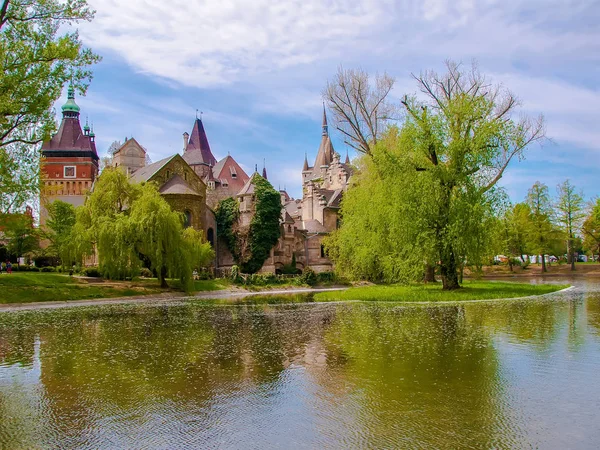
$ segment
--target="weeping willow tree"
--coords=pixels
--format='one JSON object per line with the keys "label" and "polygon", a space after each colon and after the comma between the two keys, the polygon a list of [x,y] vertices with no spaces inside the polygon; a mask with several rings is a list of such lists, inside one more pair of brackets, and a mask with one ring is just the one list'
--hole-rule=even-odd
{"label": "weeping willow tree", "polygon": [[78,208],[77,219],[73,233],[76,248],[82,256],[91,255],[93,251],[97,251],[101,270],[104,276],[111,279],[122,279],[138,275],[143,261],[149,262],[151,269],[155,271],[162,287],[167,287],[166,278],[171,277],[180,279],[184,287],[189,290],[192,284],[192,271],[209,263],[214,256],[209,243],[204,242],[202,234],[192,229],[184,229],[182,214],[175,212],[161,196],[153,183],[135,184],[130,183],[126,175],[119,170],[107,168],[98,179],[91,194],[82,207]]}

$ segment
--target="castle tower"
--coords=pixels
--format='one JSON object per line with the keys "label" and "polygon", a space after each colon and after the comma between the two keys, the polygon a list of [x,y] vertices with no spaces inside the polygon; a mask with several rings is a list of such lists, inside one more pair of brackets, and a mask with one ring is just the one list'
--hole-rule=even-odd
{"label": "castle tower", "polygon": [[74,89],[72,85],[68,89],[68,100],[62,107],[62,120],[58,131],[50,140],[43,143],[42,148],[41,174],[43,183],[43,187],[40,196],[40,224],[44,225],[47,219],[47,205],[58,199],[79,207],[84,203],[86,193],[91,187],[98,174],[99,162],[95,144],[95,135],[86,122],[85,126],[82,131],[79,118],[81,110],[75,101]]}
{"label": "castle tower", "polygon": [[201,118],[196,118],[194,124],[191,135],[184,133],[183,137],[184,141],[184,149],[183,158],[194,170],[201,178],[205,178],[208,174],[209,170],[217,164],[217,160],[212,153]]}

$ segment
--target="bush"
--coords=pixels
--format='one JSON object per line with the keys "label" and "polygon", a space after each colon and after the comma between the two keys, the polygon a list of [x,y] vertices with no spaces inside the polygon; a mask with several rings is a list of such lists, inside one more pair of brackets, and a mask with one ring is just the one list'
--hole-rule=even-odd
{"label": "bush", "polygon": [[154,275],[152,271],[148,268],[142,268],[140,271],[140,276],[146,278],[154,278]]}
{"label": "bush", "polygon": [[333,283],[337,281],[337,278],[334,272],[322,272],[317,274],[317,279],[319,283]]}
{"label": "bush", "polygon": [[93,277],[97,278],[102,277],[102,273],[100,271],[98,267],[87,267],[83,269],[83,274],[88,277]]}
{"label": "bush", "polygon": [[520,258],[511,258],[512,265],[514,266],[521,267],[523,264]]}
{"label": "bush", "polygon": [[31,272],[40,272],[40,268],[32,266],[27,269]]}
{"label": "bush", "polygon": [[231,268],[230,278],[232,282],[236,283],[240,282],[240,275],[239,268],[237,265],[233,265]]}
{"label": "bush", "polygon": [[57,266],[60,262],[59,258],[50,256],[39,256],[34,258],[34,260],[35,266],[39,268],[51,266]]}
{"label": "bush", "polygon": [[45,266],[40,269],[41,272],[56,272],[56,271],[55,267],[49,266]]}
{"label": "bush", "polygon": [[302,276],[300,277],[300,281],[304,284],[306,284],[310,286],[314,286],[318,281],[316,273],[309,267],[307,267],[303,272]]}

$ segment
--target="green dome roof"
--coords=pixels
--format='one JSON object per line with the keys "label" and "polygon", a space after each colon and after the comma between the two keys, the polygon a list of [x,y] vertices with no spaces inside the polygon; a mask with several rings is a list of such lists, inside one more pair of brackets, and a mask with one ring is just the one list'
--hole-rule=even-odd
{"label": "green dome roof", "polygon": [[69,86],[68,93],[68,100],[62,107],[63,114],[65,112],[73,112],[78,113],[80,112],[80,108],[75,102],[74,97],[74,90],[73,86]]}

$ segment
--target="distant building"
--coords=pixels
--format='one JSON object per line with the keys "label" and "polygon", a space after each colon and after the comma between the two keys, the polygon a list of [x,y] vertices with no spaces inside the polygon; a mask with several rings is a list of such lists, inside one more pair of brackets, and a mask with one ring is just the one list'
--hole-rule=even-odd
{"label": "distant building", "polygon": [[87,123],[82,130],[79,119],[80,109],[75,100],[74,90],[71,85],[68,90],[68,100],[62,107],[62,120],[57,133],[48,141],[43,143],[41,151],[42,152],[41,171],[43,183],[40,205],[40,225],[45,225],[47,218],[47,204],[59,199],[75,206],[83,205],[86,194],[91,188],[98,174],[99,168],[99,159],[96,149],[94,132]]}

